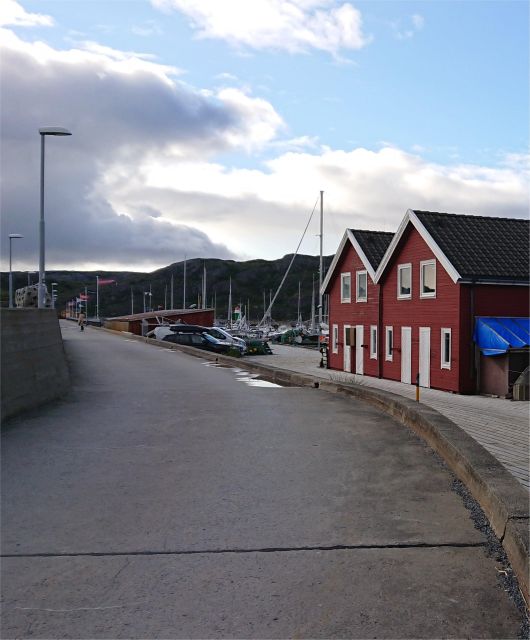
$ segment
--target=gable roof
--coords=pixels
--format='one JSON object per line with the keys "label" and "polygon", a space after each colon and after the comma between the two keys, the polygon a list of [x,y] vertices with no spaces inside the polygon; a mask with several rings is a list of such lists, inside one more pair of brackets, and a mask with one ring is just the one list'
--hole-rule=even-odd
{"label": "gable roof", "polygon": [[530,282],[529,273],[530,225],[527,219],[502,218],[413,210],[409,209],[378,267],[375,277],[376,283],[381,278],[409,223],[415,227],[454,282],[485,282],[525,284]]}
{"label": "gable roof", "polygon": [[352,245],[373,281],[374,281],[376,270],[388,247],[394,235],[392,232],[386,232],[366,230],[347,229],[336,252],[322,285],[322,293],[325,293],[337,266],[342,256],[344,249],[348,242]]}

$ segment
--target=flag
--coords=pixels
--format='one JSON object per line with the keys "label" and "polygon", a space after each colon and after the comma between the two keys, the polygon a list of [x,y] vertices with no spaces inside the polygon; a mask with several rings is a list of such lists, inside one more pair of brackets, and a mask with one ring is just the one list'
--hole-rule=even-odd
{"label": "flag", "polygon": [[113,279],[101,279],[101,277],[98,281],[98,283],[101,287],[101,285],[114,284],[112,283],[117,284],[117,282]]}

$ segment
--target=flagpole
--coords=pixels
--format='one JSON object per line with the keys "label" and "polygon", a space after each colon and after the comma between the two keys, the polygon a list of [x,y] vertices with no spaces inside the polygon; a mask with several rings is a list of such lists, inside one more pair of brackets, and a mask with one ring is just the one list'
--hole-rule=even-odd
{"label": "flagpole", "polygon": [[96,319],[99,323],[99,276],[96,276]]}

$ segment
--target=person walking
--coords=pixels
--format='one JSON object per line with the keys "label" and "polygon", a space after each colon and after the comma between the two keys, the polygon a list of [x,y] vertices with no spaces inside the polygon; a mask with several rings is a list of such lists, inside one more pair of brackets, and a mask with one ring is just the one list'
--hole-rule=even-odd
{"label": "person walking", "polygon": [[81,311],[78,316],[78,325],[80,326],[80,330],[83,331],[84,331],[84,327],[86,323],[86,317],[85,313]]}

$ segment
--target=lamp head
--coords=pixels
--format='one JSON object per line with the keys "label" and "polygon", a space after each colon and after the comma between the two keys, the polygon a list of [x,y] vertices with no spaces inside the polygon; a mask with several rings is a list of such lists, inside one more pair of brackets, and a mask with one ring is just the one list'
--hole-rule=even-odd
{"label": "lamp head", "polygon": [[39,129],[40,135],[44,135],[65,136],[69,136],[73,134],[67,129],[62,127],[44,127]]}
{"label": "lamp head", "polygon": [[12,238],[22,238],[24,237],[20,234],[9,234],[9,238],[11,239]]}

